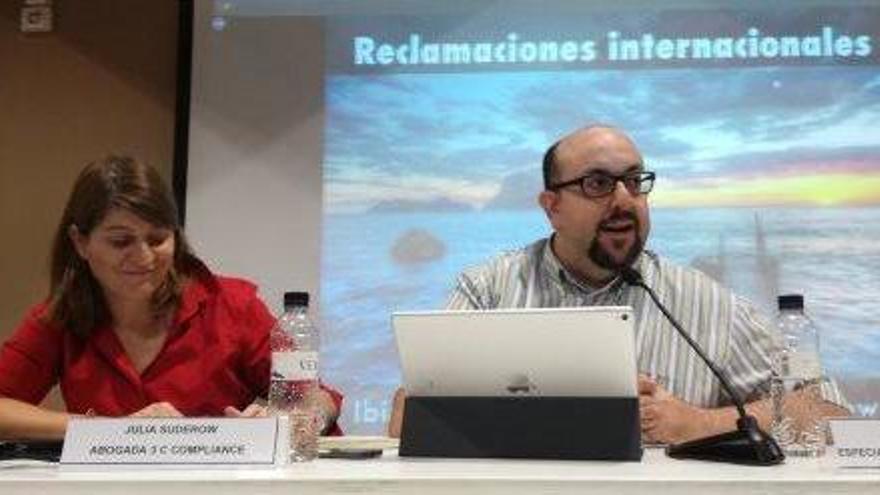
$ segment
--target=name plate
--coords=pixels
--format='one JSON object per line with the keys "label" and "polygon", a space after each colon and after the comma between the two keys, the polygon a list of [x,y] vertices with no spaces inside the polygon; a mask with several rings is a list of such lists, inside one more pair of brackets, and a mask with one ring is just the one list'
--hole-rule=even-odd
{"label": "name plate", "polygon": [[834,441],[833,450],[833,457],[836,467],[870,467],[875,468],[880,467],[880,420],[867,418],[837,418],[828,420]]}
{"label": "name plate", "polygon": [[278,432],[278,421],[273,417],[261,418],[72,418],[68,424],[60,463],[66,465],[271,465],[276,461]]}

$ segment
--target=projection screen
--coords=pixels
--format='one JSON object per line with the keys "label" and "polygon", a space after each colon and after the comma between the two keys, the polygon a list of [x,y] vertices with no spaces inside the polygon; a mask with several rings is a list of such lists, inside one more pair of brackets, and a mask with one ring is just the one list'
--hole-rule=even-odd
{"label": "projection screen", "polygon": [[278,311],[284,290],[310,290],[323,333],[322,378],[347,394],[342,424],[348,433],[373,434],[383,432],[391,394],[400,380],[389,316],[394,310],[441,309],[458,272],[549,234],[550,229],[535,199],[541,188],[541,158],[547,146],[567,132],[590,122],[612,123],[630,132],[658,179],[651,196],[652,228],[647,247],[677,262],[699,268],[772,314],[777,293],[805,293],[807,309],[821,327],[823,361],[828,372],[840,379],[859,416],[875,416],[880,395],[880,243],[880,73],[878,65],[880,10],[875,2],[807,1],[753,2],[687,1],[304,1],[196,1],[186,227],[197,250],[216,271],[255,280],[272,310]]}

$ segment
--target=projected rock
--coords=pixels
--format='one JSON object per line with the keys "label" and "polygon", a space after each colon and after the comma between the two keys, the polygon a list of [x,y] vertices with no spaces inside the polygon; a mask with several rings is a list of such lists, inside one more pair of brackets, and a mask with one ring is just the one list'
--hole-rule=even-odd
{"label": "projected rock", "polygon": [[399,264],[415,264],[424,263],[441,259],[446,254],[446,245],[439,239],[426,230],[422,229],[410,229],[402,234],[395,242],[391,250],[392,259]]}

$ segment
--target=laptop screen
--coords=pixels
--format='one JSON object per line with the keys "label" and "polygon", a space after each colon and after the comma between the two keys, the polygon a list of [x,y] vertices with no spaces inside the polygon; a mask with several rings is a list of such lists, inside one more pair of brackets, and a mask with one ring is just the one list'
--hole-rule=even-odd
{"label": "laptop screen", "polygon": [[396,312],[392,316],[405,389],[410,396],[482,396],[491,397],[514,396],[563,397],[637,397],[633,309],[629,307],[601,307],[504,309],[483,311],[452,311]]}

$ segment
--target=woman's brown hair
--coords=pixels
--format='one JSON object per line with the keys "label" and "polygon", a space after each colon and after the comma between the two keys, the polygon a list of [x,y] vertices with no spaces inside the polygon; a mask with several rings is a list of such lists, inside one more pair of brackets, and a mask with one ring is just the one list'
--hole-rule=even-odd
{"label": "woman's brown hair", "polygon": [[163,180],[154,168],[131,157],[111,155],[102,160],[90,163],[83,169],[76,180],[55,234],[50,261],[50,283],[49,304],[45,319],[50,323],[82,337],[87,337],[96,326],[110,322],[111,317],[100,286],[93,276],[88,265],[78,254],[70,237],[70,229],[74,225],[80,234],[89,235],[111,209],[118,208],[126,210],[155,226],[172,230],[175,238],[175,249],[173,265],[166,280],[153,294],[151,302],[153,312],[157,317],[168,314],[177,308],[181,296],[183,280],[191,277],[213,279],[205,264],[194,254],[181,229],[176,206]]}

